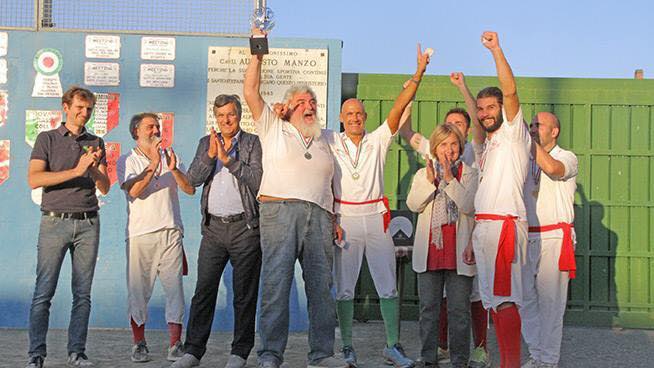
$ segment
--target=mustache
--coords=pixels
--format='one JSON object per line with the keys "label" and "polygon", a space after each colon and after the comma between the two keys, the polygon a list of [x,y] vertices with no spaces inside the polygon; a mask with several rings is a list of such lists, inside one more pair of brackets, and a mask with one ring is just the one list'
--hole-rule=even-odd
{"label": "mustache", "polygon": [[483,124],[481,124],[482,128],[488,133],[492,133],[496,131],[500,128],[504,121],[502,114],[498,116],[494,117],[495,122],[492,126],[487,126]]}

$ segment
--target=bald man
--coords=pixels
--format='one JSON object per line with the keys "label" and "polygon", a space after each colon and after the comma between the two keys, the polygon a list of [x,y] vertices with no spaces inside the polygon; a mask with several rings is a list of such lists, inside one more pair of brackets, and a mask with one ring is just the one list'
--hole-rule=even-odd
{"label": "bald man", "polygon": [[559,121],[553,113],[541,112],[534,117],[530,126],[530,133],[533,139],[531,160],[524,195],[529,227],[527,254],[527,265],[523,271],[523,304],[519,310],[522,320],[522,334],[529,348],[530,360],[522,367],[535,368],[557,367],[560,355],[563,318],[565,311],[569,279],[574,278],[576,269],[574,255],[575,232],[573,227],[574,217],[574,194],[576,190],[576,178],[578,171],[578,162],[575,154],[558,146],[557,141],[561,129]]}
{"label": "bald man", "polygon": [[398,304],[394,244],[388,229],[390,214],[387,199],[384,195],[384,175],[383,170],[388,150],[398,130],[401,116],[406,107],[413,98],[429,61],[429,55],[418,49],[418,65],[409,85],[401,91],[383,124],[368,134],[365,129],[367,115],[362,102],[356,99],[349,99],[343,103],[340,116],[345,131],[341,133],[330,131],[326,135],[336,162],[333,183],[335,201],[334,212],[341,227],[334,256],[337,310],[343,345],[343,356],[350,367],[358,367],[352,341],[353,300],[355,288],[364,254],[380,300],[380,307],[386,330],[386,346],[383,351],[384,360],[395,367],[414,367],[414,362],[406,356],[399,342],[398,323]]}

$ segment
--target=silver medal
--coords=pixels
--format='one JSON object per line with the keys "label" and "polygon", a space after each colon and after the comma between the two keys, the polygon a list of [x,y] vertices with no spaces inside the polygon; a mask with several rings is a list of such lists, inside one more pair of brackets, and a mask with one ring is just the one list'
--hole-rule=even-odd
{"label": "silver medal", "polygon": [[304,155],[305,159],[309,160],[313,157],[312,156],[307,150]]}

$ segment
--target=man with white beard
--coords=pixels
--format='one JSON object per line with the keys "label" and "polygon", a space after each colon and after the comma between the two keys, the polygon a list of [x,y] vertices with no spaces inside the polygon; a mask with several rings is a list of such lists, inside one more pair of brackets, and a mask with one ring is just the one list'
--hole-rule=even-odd
{"label": "man with white beard", "polygon": [[289,297],[296,259],[301,263],[308,305],[309,323],[308,338],[309,342],[308,367],[348,367],[344,361],[334,357],[334,331],[336,323],[335,304],[331,294],[334,227],[332,180],[334,172],[334,161],[327,142],[322,138],[317,111],[316,95],[309,86],[301,85],[292,86],[285,94],[284,103],[285,118],[279,118],[264,101],[259,91],[263,55],[252,55],[244,80],[244,96],[252,115],[262,146],[263,176],[258,196],[260,203],[260,230],[262,257],[261,278],[261,300],[259,330],[261,345],[258,355],[258,366],[264,368],[277,368],[281,365],[288,338],[289,316]]}

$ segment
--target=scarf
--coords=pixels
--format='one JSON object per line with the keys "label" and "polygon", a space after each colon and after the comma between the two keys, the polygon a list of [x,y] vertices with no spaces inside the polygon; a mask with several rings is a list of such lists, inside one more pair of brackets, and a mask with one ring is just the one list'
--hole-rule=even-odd
{"label": "scarf", "polygon": [[[456,223],[458,219],[458,208],[455,202],[446,194],[444,190],[447,185],[443,179],[443,170],[439,162],[435,162],[435,168],[436,178],[434,183],[437,187],[433,202],[431,220],[431,244],[438,249],[443,249],[442,232],[442,225]],[[451,165],[451,172],[454,173],[455,178],[460,176],[459,170],[462,170],[461,165],[461,157]]]}

